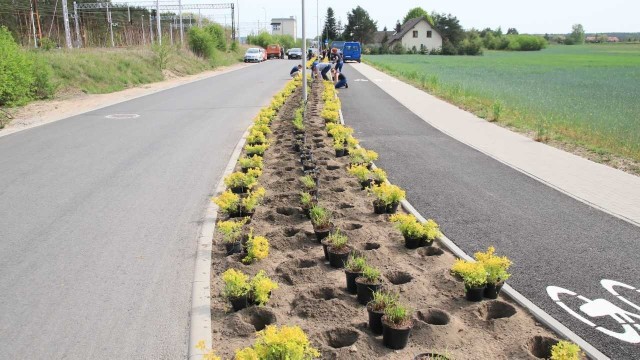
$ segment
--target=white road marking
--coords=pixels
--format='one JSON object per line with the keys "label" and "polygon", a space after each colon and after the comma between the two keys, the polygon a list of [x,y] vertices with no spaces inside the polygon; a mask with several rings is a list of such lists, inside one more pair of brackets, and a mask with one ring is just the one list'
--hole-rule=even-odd
{"label": "white road marking", "polygon": [[112,119],[134,119],[140,117],[140,115],[138,114],[113,114],[105,116],[105,118]]}

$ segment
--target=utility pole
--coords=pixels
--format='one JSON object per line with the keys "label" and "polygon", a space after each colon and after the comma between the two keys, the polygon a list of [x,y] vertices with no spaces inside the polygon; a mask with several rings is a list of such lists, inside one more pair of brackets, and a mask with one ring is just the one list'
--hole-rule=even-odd
{"label": "utility pole", "polygon": [[42,39],[42,35],[40,19],[38,8],[37,0],[33,0],[33,6],[35,13],[35,18],[37,23],[38,35],[38,40],[40,40]]}
{"label": "utility pole", "polygon": [[109,10],[109,3],[106,3],[107,19],[109,25],[110,35],[112,47],[115,47],[113,32],[113,26],[111,17],[111,13]]}
{"label": "utility pole", "polygon": [[303,90],[303,100],[306,109],[307,97],[307,87],[306,64],[306,55],[307,49],[306,42],[305,19],[305,0],[302,0],[302,50],[303,54],[301,58],[302,66],[302,72],[303,82],[302,86]]}
{"label": "utility pole", "polygon": [[161,24],[161,20],[159,8],[159,0],[156,0],[156,14],[157,30],[158,44],[160,44],[161,46],[162,41]]}
{"label": "utility pole", "polygon": [[34,43],[35,48],[38,48],[38,41],[36,35],[36,31],[34,18],[33,3],[31,3],[31,7],[30,12],[31,22],[33,31],[33,35]]}
{"label": "utility pole", "polygon": [[141,25],[143,41],[142,43],[143,47],[146,43],[145,31],[144,28],[145,28],[144,21],[144,15],[141,15]]}
{"label": "utility pole", "polygon": [[63,14],[63,18],[65,33],[65,39],[67,47],[67,48],[71,49],[73,48],[71,39],[69,22],[68,13],[68,5],[66,0],[62,0]]}
{"label": "utility pole", "polygon": [[236,40],[236,33],[235,22],[234,5],[235,4],[231,3],[231,10],[232,34],[232,41],[235,42]]}
{"label": "utility pole", "polygon": [[173,20],[173,22],[171,21],[169,22],[170,34],[170,42],[173,47],[174,42],[173,41],[173,30],[175,23],[175,17],[171,20]]}
{"label": "utility pole", "polygon": [[76,34],[77,46],[79,49],[82,45],[82,40],[80,36],[79,23],[79,21],[77,9],[77,4],[74,0],[73,4],[74,6],[74,12],[75,28]]}
{"label": "utility pole", "polygon": [[128,21],[130,25],[131,23],[131,17],[130,8],[128,4],[127,8],[128,14]]}
{"label": "utility pole", "polygon": [[149,29],[150,35],[150,43],[152,46],[154,41],[153,24],[152,19],[151,12],[149,12],[149,25],[150,31]]}
{"label": "utility pole", "polygon": [[184,40],[183,22],[182,11],[182,2],[183,1],[179,0],[179,17],[180,35],[180,47],[182,47]]}
{"label": "utility pole", "polygon": [[320,42],[319,23],[319,0],[316,0],[317,6],[316,12],[317,24],[317,33],[316,31],[317,37],[317,49],[319,55],[320,53],[321,46]]}

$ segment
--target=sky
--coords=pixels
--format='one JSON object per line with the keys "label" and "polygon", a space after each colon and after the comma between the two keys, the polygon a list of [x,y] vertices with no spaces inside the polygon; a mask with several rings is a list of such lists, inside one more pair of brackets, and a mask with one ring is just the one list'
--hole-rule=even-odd
{"label": "sky", "polygon": [[[609,0],[605,1],[587,0],[531,0],[527,1],[507,0],[443,0],[421,1],[398,0],[305,0],[308,38],[316,36],[317,5],[320,13],[319,27],[321,32],[327,7],[333,7],[337,18],[341,18],[344,24],[347,19],[346,14],[358,5],[362,6],[377,23],[380,31],[385,26],[392,30],[397,20],[401,20],[410,8],[419,6],[430,12],[450,13],[457,17],[464,28],[468,29],[473,27],[478,29],[502,27],[505,32],[508,27],[515,27],[520,33],[569,33],[573,24],[581,23],[587,33],[620,32],[640,32],[640,0]],[[249,31],[265,27],[265,16],[269,24],[271,18],[295,16],[298,18],[299,34],[301,30],[301,0],[236,0],[236,5],[240,13],[241,35],[245,36]],[[183,0],[188,3],[196,0]],[[200,2],[208,2],[211,0],[200,0]]]}

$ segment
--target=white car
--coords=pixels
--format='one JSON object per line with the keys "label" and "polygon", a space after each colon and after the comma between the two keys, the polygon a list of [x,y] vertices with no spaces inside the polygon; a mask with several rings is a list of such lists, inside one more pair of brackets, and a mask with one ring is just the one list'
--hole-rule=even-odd
{"label": "white car", "polygon": [[303,55],[302,53],[302,49],[300,48],[292,48],[288,50],[287,55],[288,59],[301,59]]}
{"label": "white car", "polygon": [[263,60],[263,56],[264,57],[260,48],[248,48],[244,56],[244,61],[245,63],[250,62],[260,62]]}

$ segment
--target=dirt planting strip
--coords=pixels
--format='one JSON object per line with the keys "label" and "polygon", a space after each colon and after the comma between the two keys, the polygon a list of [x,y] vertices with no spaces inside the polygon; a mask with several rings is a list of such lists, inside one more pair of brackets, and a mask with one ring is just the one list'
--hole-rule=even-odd
{"label": "dirt planting strip", "polygon": [[[243,264],[239,255],[226,256],[220,233],[215,234],[212,255],[211,306],[213,349],[224,359],[233,358],[235,351],[254,343],[255,332],[271,324],[300,326],[307,334],[324,359],[413,359],[416,355],[426,353],[446,354],[449,359],[534,359],[548,356],[546,344],[555,342],[555,335],[539,324],[523,308],[504,298],[474,304],[465,300],[463,285],[448,272],[455,258],[449,251],[436,248],[405,249],[402,235],[388,222],[388,215],[375,215],[372,209],[372,199],[347,172],[348,157],[336,158],[321,117],[323,85],[313,82],[305,122],[307,139],[319,167],[319,203],[333,212],[334,222],[349,238],[350,245],[364,255],[369,263],[382,271],[385,288],[399,293],[401,302],[413,308],[415,324],[407,348],[397,351],[384,348],[381,338],[367,328],[367,309],[346,291],[344,270],[331,268],[324,260],[323,249],[316,241],[312,226],[299,206],[300,178],[303,174],[298,154],[293,149],[294,138],[292,120],[301,98],[300,88],[288,99],[271,125],[270,146],[264,156],[264,171],[258,182],[267,190],[266,198],[247,226],[257,235],[265,235],[269,240],[271,249],[268,258],[250,265]],[[279,283],[281,288],[273,291],[270,302],[264,307],[253,306],[234,313],[221,294],[223,284],[220,276],[228,268],[238,269],[251,276],[262,270]]]}

